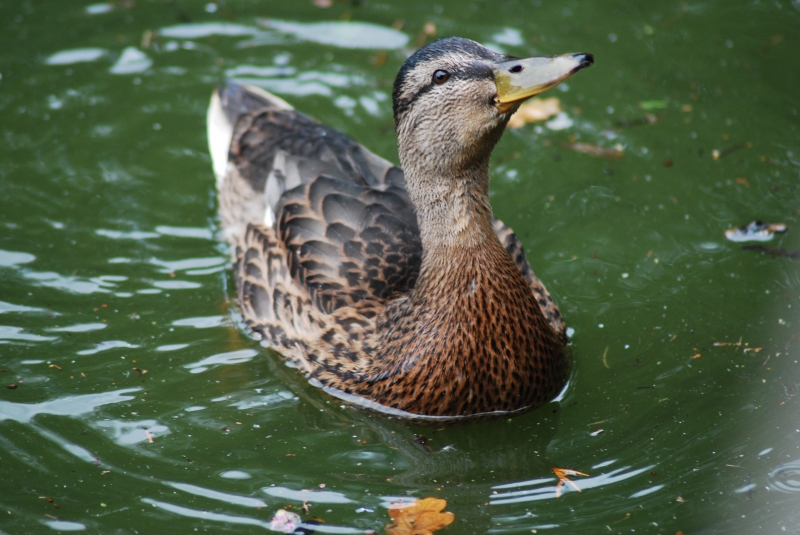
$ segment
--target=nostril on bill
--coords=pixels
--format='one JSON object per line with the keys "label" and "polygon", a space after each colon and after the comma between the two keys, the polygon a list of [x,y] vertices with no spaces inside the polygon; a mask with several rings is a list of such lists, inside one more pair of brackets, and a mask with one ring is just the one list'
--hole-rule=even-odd
{"label": "nostril on bill", "polygon": [[516,65],[509,69],[509,72],[513,73],[517,73],[522,72],[523,68],[523,66],[521,65]]}

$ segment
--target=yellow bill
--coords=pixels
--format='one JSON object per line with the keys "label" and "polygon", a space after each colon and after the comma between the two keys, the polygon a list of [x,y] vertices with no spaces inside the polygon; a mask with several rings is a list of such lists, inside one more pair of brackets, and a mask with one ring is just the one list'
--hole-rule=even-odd
{"label": "yellow bill", "polygon": [[501,113],[507,112],[527,99],[548,90],[579,70],[592,65],[594,61],[592,54],[584,53],[576,53],[549,57],[536,57],[512,60],[496,64],[494,70],[497,93],[495,100],[495,105]]}

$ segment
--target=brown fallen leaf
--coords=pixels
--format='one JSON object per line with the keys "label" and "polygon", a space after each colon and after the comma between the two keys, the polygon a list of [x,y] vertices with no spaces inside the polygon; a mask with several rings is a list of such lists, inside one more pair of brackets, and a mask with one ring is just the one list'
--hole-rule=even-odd
{"label": "brown fallen leaf", "polygon": [[560,100],[556,97],[546,99],[538,98],[533,98],[523,103],[510,119],[507,126],[512,129],[516,129],[521,127],[528,123],[545,121],[561,112]]}
{"label": "brown fallen leaf", "polygon": [[601,147],[587,143],[576,142],[578,143],[561,143],[560,146],[573,151],[597,157],[612,159],[621,159],[624,154],[622,145],[618,144],[610,148]]}
{"label": "brown fallen leaf", "polygon": [[446,500],[433,497],[429,497],[408,503],[394,503],[389,508],[389,514],[392,519],[393,523],[386,526],[387,535],[428,535],[449,525],[454,521],[455,515],[450,512],[441,512],[447,505]]}
{"label": "brown fallen leaf", "polygon": [[7,389],[11,389],[12,390],[16,389],[18,385],[15,383],[11,383],[6,386]]}

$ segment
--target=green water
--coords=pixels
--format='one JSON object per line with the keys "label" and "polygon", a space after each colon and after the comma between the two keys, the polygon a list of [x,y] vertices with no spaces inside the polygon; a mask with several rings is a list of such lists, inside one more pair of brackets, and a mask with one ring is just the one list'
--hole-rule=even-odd
{"label": "green water", "polygon": [[[800,338],[800,260],[743,249],[723,236],[726,229],[758,219],[789,226],[767,246],[800,250],[800,2],[792,1],[621,2],[333,1],[330,8],[299,2],[120,1],[113,4],[2,0],[0,4],[0,499],[0,533],[13,535],[78,530],[94,533],[262,533],[278,509],[308,501],[324,533],[384,532],[388,504],[402,497],[444,497],[457,521],[440,533],[797,533],[800,528]],[[227,250],[216,239],[215,191],[205,139],[204,113],[214,82],[226,76],[258,83],[395,161],[390,85],[401,62],[424,38],[425,23],[434,23],[437,36],[459,34],[517,55],[593,52],[597,63],[556,90],[571,126],[557,131],[540,123],[507,133],[493,156],[492,200],[496,213],[522,236],[531,264],[556,298],[571,329],[574,372],[561,400],[514,418],[439,427],[417,425],[348,407],[314,388],[248,336],[239,322]],[[622,160],[603,159],[566,149],[572,141],[625,149]],[[583,492],[565,486],[559,499],[552,467],[570,468],[590,475],[573,478]],[[309,25],[351,19],[373,26]]]}

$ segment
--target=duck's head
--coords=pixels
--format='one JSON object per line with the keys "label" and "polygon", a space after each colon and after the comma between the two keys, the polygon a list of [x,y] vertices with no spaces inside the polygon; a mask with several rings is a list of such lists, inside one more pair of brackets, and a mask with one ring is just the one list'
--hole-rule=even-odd
{"label": "duck's head", "polygon": [[488,166],[489,154],[501,136],[508,120],[524,100],[553,87],[575,72],[594,63],[592,55],[583,53],[548,57],[518,58],[494,52],[469,39],[451,37],[438,40],[415,52],[403,65],[394,83],[393,101],[401,165],[413,174],[456,176],[476,166]]}

